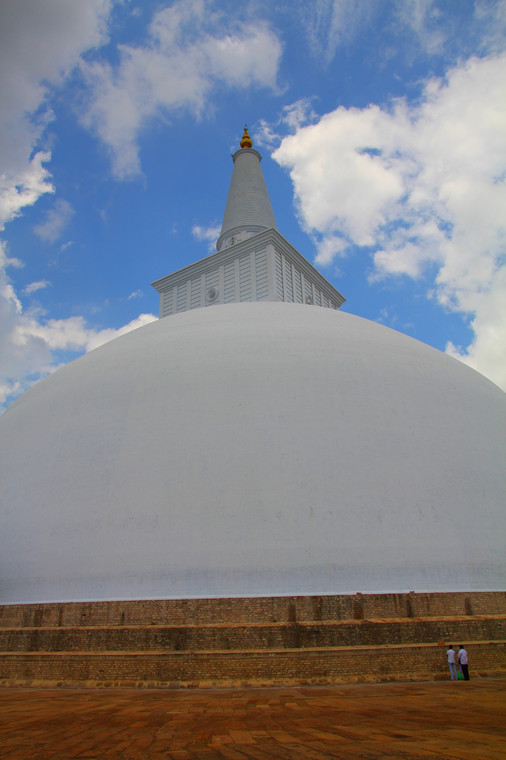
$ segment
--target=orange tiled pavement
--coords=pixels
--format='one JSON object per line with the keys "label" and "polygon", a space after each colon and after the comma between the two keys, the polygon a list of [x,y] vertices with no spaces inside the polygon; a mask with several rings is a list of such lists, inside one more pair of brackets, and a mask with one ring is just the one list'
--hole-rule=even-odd
{"label": "orange tiled pavement", "polygon": [[444,682],[221,690],[168,690],[0,689],[0,756],[2,760],[69,760],[74,759],[163,760],[276,760],[387,759],[502,760],[506,757],[506,679],[491,680],[477,679],[466,683]]}

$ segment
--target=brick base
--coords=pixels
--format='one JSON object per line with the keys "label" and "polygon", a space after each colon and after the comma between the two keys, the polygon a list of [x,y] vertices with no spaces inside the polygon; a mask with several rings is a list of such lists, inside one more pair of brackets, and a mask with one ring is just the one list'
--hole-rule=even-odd
{"label": "brick base", "polygon": [[506,594],[501,592],[464,594],[386,594],[345,596],[126,601],[0,606],[0,685],[173,686],[214,686],[291,684],[447,678],[446,647],[464,642],[469,653],[471,674],[485,676],[506,675]]}

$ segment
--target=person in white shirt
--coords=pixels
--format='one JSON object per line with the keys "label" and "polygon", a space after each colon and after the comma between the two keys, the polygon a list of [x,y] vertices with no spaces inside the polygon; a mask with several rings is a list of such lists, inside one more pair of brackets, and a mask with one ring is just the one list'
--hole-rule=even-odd
{"label": "person in white shirt", "polygon": [[468,661],[468,655],[463,645],[460,645],[458,656],[458,661],[460,665],[464,678],[464,680],[469,680]]}
{"label": "person in white shirt", "polygon": [[457,669],[456,666],[455,653],[451,644],[446,652],[447,656],[451,679],[457,681],[458,679]]}

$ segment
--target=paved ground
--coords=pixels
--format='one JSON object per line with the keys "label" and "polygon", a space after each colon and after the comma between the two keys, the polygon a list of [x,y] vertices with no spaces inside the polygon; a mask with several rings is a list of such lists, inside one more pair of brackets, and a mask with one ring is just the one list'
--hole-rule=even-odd
{"label": "paved ground", "polygon": [[443,682],[223,690],[172,690],[0,689],[0,760],[62,760],[81,759],[150,760],[284,760],[382,759],[437,760],[466,760],[470,758],[502,760],[506,757],[506,679],[476,679],[469,682]]}

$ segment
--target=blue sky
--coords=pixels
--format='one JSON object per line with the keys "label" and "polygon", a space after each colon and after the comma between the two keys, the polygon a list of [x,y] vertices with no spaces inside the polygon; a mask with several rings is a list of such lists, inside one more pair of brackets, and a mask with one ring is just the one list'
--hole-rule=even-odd
{"label": "blue sky", "polygon": [[506,3],[489,0],[294,0],[238,2],[202,0],[18,0],[0,5],[0,405],[2,409],[37,380],[78,355],[157,317],[158,301],[150,282],[211,253],[221,225],[232,168],[231,158],[247,122],[261,161],[279,231],[345,295],[345,311],[381,322],[462,359],[506,389],[506,44]]}

